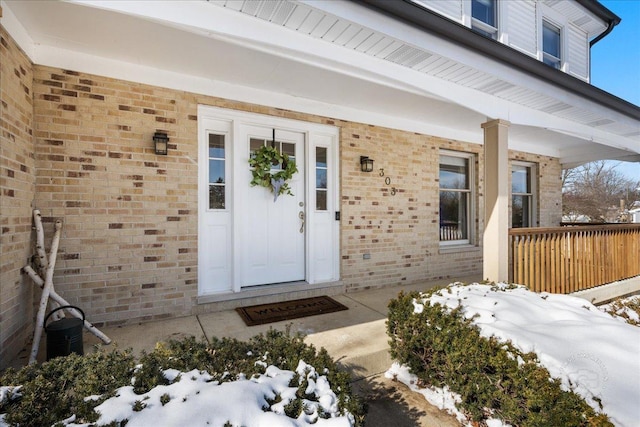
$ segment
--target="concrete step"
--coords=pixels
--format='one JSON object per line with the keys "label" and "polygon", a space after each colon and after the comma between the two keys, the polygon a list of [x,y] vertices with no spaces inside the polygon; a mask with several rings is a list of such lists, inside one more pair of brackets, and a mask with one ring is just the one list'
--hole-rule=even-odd
{"label": "concrete step", "polygon": [[417,426],[440,427],[460,427],[457,419],[427,402],[423,396],[411,390],[400,382],[385,378],[384,374],[391,366],[393,362],[390,356],[385,319],[378,320],[312,334],[306,336],[305,341],[319,348],[324,347],[332,357],[351,374],[353,390],[366,401],[368,412],[364,423],[368,427],[413,427]]}
{"label": "concrete step", "polygon": [[325,348],[332,358],[349,370],[355,379],[359,379],[382,373],[389,369],[392,363],[388,352],[387,337],[385,331],[385,318],[373,321],[311,334],[304,338],[306,342],[312,344],[317,348]]}
{"label": "concrete step", "polygon": [[364,398],[367,403],[368,410],[364,423],[366,427],[414,427],[418,426],[427,427],[457,427],[461,425],[454,416],[450,415],[427,402],[421,394],[412,391],[402,383],[386,378],[382,375],[375,375],[356,382],[352,385],[354,392]]}

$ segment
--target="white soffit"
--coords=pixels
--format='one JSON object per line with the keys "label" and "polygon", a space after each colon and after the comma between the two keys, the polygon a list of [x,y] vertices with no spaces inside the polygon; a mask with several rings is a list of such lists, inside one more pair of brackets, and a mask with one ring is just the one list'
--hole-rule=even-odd
{"label": "white soffit", "polygon": [[[337,1],[304,3],[285,0],[154,2],[80,0],[73,2],[6,2],[33,41],[33,59],[36,63],[132,80],[277,107],[398,128],[479,143],[483,140],[480,125],[487,117],[508,119],[513,123],[510,141],[513,148],[562,158],[562,151],[575,146],[585,148],[585,140],[611,146],[619,151],[640,152],[640,125],[634,120],[530,77],[350,2]],[[519,126],[547,129],[554,138],[540,138],[532,144],[530,132],[518,131]]]}
{"label": "white soffit", "polygon": [[583,30],[588,34],[590,38],[596,36],[606,30],[606,26],[594,15],[587,11],[576,2],[572,1],[554,0],[545,0],[542,2],[563,16],[567,17],[567,20]]}

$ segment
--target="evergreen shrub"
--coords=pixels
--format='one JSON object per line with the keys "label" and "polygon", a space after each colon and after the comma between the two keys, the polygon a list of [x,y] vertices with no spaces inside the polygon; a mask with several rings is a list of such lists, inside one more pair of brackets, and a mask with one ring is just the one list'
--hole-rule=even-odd
{"label": "evergreen shrub", "polygon": [[621,317],[627,323],[636,326],[640,326],[640,296],[627,297],[629,298],[618,298],[605,306],[605,311],[615,317]]}
{"label": "evergreen shrub", "polygon": [[391,357],[409,367],[422,386],[433,386],[442,388],[446,385],[462,397],[458,407],[472,422],[483,424],[488,418],[498,418],[515,427],[564,426],[612,426],[607,416],[596,412],[576,393],[562,390],[559,379],[551,378],[548,371],[542,367],[534,353],[522,353],[510,343],[499,342],[496,338],[481,337],[479,328],[463,316],[462,309],[446,309],[439,304],[433,305],[425,304],[422,313],[414,313],[414,301],[421,301],[440,289],[435,289],[425,293],[402,293],[389,303],[387,330],[390,340]]}
{"label": "evergreen shrub", "polygon": [[[292,335],[287,332],[271,330],[246,342],[228,338],[213,338],[210,344],[191,337],[158,344],[152,352],[144,353],[137,361],[130,351],[99,351],[82,356],[74,354],[53,359],[40,365],[29,365],[17,371],[10,369],[0,376],[0,386],[22,386],[19,391],[20,397],[0,402],[0,414],[5,413],[5,422],[12,426],[51,426],[75,414],[77,419],[89,423],[97,421],[98,415],[93,409],[112,396],[119,387],[133,384],[135,393],[143,394],[158,385],[171,383],[162,373],[169,368],[186,372],[196,369],[209,372],[213,380],[221,383],[264,373],[267,366],[272,365],[284,370],[295,371],[300,360],[316,368],[319,375],[326,375],[337,398],[341,413],[349,412],[354,416],[355,426],[362,426],[365,410],[361,399],[352,393],[349,374],[339,370],[336,364],[324,349],[318,350],[304,342],[302,334]],[[310,398],[304,393],[308,384],[303,380],[290,385],[298,387],[297,397],[288,406],[286,415],[296,418],[304,408],[302,398]],[[161,397],[162,405],[168,403],[169,395]],[[89,396],[100,396],[97,398],[84,400]],[[139,407],[141,411],[145,403],[141,401]],[[300,378],[296,373],[294,380]]]}

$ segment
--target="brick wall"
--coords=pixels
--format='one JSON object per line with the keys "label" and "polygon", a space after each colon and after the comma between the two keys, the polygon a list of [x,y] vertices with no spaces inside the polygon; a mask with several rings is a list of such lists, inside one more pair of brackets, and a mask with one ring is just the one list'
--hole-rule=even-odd
{"label": "brick wall", "polygon": [[31,215],[35,189],[34,146],[32,132],[33,115],[32,94],[32,64],[7,33],[0,25],[0,200],[0,250],[1,254],[0,273],[0,369],[6,367],[10,360],[25,344],[32,332],[33,300],[34,291],[33,286],[20,272],[32,253],[31,244]]}
{"label": "brick wall", "polygon": [[[330,120],[274,109],[37,65],[34,72],[34,101],[36,116],[37,205],[43,214],[47,235],[51,234],[53,222],[60,217],[64,224],[55,279],[56,288],[69,302],[79,304],[93,323],[114,325],[134,321],[144,321],[191,314],[196,311],[197,279],[197,105],[202,104],[323,123],[335,123]],[[152,136],[158,130],[167,131],[169,138],[169,156],[158,156],[153,151]],[[207,311],[200,306],[198,312]]]}
{"label": "brick wall", "polygon": [[[59,259],[56,270],[56,287],[66,299],[83,307],[93,322],[119,323],[129,319],[148,320],[188,314],[196,296],[197,205],[196,128],[196,100],[188,94],[69,71],[37,66],[34,73],[36,124],[37,205],[49,227],[59,217],[64,223]],[[167,131],[170,141],[170,156],[160,156],[153,152],[152,135],[157,130]]]}
{"label": "brick wall", "polygon": [[[57,290],[71,302],[83,306],[92,322],[113,324],[193,314],[197,295],[197,104],[204,104],[338,126],[341,130],[341,274],[348,290],[416,282],[435,278],[479,274],[482,267],[480,246],[461,251],[442,250],[439,245],[438,162],[440,148],[476,153],[476,218],[483,212],[483,146],[259,106],[41,66],[34,66],[34,94],[37,183],[36,204],[43,214],[49,236],[54,219],[63,218],[64,226],[55,281]],[[555,159],[541,158],[545,177],[539,187],[551,188],[543,203],[559,201],[559,182],[551,178],[559,167]],[[168,132],[171,148],[168,157],[153,154],[152,134],[159,129]],[[360,172],[359,159],[362,154],[375,158],[375,172],[367,174]],[[483,223],[475,221],[475,243],[479,244]],[[543,205],[541,213],[554,210]],[[379,168],[384,168],[385,177],[379,176]]]}
{"label": "brick wall", "polygon": [[[440,148],[476,154],[475,175],[479,188],[476,194],[476,212],[481,212],[479,204],[483,186],[481,175],[482,146],[441,139],[424,135],[369,126],[352,124],[350,129],[342,129],[341,140],[343,225],[341,234],[342,260],[342,275],[348,289],[359,289],[418,282],[430,279],[480,274],[483,266],[480,247],[468,248],[462,251],[441,249],[439,239],[439,162]],[[363,154],[375,160],[373,173],[366,174],[359,171],[359,158]],[[482,225],[476,222],[474,244],[479,241]],[[384,176],[380,176],[380,168],[384,169]],[[396,187],[396,195],[392,194],[392,187]],[[370,259],[364,259],[365,254],[370,255]]]}

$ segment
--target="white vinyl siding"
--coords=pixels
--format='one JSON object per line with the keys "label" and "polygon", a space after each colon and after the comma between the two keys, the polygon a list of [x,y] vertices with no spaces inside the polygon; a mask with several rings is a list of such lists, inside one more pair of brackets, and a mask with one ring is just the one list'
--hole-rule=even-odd
{"label": "white vinyl siding", "polygon": [[[559,63],[550,64],[553,58],[546,54],[547,63],[582,80],[589,82],[589,40],[606,29],[606,25],[576,2],[570,1],[514,0],[497,0],[495,4],[497,16],[493,26],[487,26],[479,18],[472,18],[473,0],[409,0],[414,3],[505,44],[522,53],[542,61],[545,57],[543,43],[543,20],[559,28],[561,40]],[[365,50],[369,49],[380,50],[381,46],[375,46],[376,42],[383,42],[372,38],[363,43],[365,49],[359,46],[357,50]],[[389,53],[385,50],[377,55]]]}
{"label": "white vinyl siding", "polygon": [[508,35],[508,45],[524,53],[533,57],[537,57],[537,34],[536,5],[535,1],[525,0],[527,1],[512,1],[506,2],[506,11],[508,26],[505,30]]}
{"label": "white vinyl siding", "polygon": [[568,55],[567,60],[569,64],[568,72],[576,77],[586,81],[589,81],[588,64],[589,46],[586,34],[581,30],[572,25],[567,26],[568,42]]}
{"label": "white vinyl siding", "polygon": [[445,1],[437,0],[412,0],[417,4],[421,5],[440,14],[457,22],[463,23],[463,0],[449,0]]}

